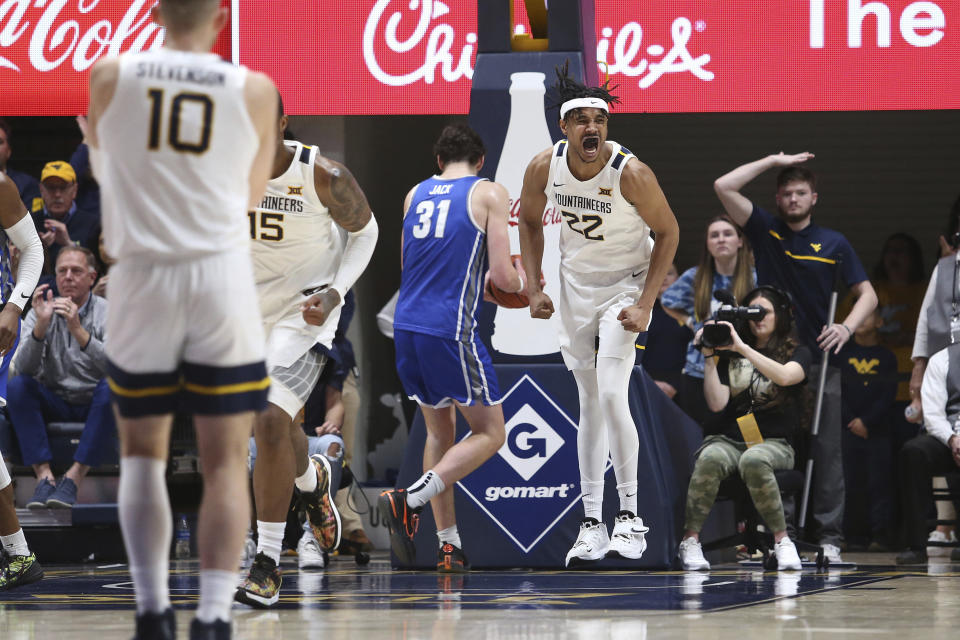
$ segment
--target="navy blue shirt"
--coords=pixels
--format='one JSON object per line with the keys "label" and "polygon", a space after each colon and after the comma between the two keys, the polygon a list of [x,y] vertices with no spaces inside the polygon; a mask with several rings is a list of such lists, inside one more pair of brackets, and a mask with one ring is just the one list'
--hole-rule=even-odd
{"label": "navy blue shirt", "polygon": [[42,198],[39,189],[39,181],[30,175],[16,170],[8,169],[6,174],[14,183],[17,187],[20,197],[24,204],[28,212],[33,212],[43,208]]}
{"label": "navy blue shirt", "polygon": [[793,298],[795,316],[800,340],[814,352],[820,351],[816,339],[826,324],[830,298],[834,286],[836,265],[840,260],[841,280],[849,287],[869,279],[860,261],[844,234],[820,226],[812,222],[805,229],[795,232],[780,218],[755,205],[743,231],[751,242],[755,258],[758,284],[774,285],[786,290]]}
{"label": "navy blue shirt", "polygon": [[888,414],[894,404],[898,382],[897,361],[893,352],[882,346],[862,346],[851,340],[844,347],[839,355],[842,385],[841,400],[841,411],[842,423],[845,427],[855,418],[860,418],[869,430],[886,427]]}
{"label": "navy blue shirt", "polygon": [[666,382],[679,391],[682,371],[686,359],[687,347],[693,335],[691,330],[666,313],[659,299],[655,301],[651,316],[651,321],[647,334],[640,333],[640,342],[644,344],[644,349],[637,348],[637,364],[641,364],[652,379]]}

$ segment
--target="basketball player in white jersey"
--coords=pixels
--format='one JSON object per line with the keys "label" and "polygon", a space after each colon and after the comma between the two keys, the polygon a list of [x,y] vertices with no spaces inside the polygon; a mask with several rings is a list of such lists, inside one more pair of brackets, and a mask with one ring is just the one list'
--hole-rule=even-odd
{"label": "basketball player in white jersey", "polygon": [[264,338],[250,258],[247,210],[259,203],[269,176],[277,121],[276,89],[268,77],[225,62],[210,51],[228,16],[218,0],[162,0],[152,8],[152,17],[166,29],[163,49],[103,60],[93,68],[90,81],[89,139],[93,166],[102,191],[105,249],[116,259],[108,285],[111,304],[107,326],[108,381],[113,395],[121,444],[119,514],[137,600],[137,639],[175,637],[175,622],[168,591],[168,560],[172,529],[165,475],[173,411],[179,407],[193,414],[204,484],[199,516],[200,593],[198,610],[190,628],[190,638],[218,639],[231,637],[230,612],[249,515],[246,457],[255,413],[265,408],[269,382],[264,361]]}
{"label": "basketball player in white jersey", "polygon": [[[288,123],[281,102],[278,135],[270,180],[261,202],[248,214],[255,277],[267,341],[268,364],[271,383],[267,408],[256,420],[254,431],[257,449],[253,483],[258,531],[257,553],[247,578],[236,592],[235,600],[257,607],[269,607],[277,602],[282,577],[278,566],[290,497],[294,484],[298,487],[316,539],[323,551],[333,551],[340,541],[340,520],[332,499],[338,488],[330,486],[330,462],[320,453],[309,459],[307,438],[296,418],[318,381],[337,327],[343,298],[366,267],[375,249],[379,229],[362,190],[346,167],[319,155],[317,148],[282,139]],[[341,229],[347,235],[345,246],[341,238]]]}
{"label": "basketball player in white jersey", "polygon": [[[553,303],[530,274],[540,274],[544,243],[542,216],[548,197],[565,218],[560,237],[560,341],[562,358],[576,379],[581,406],[577,444],[585,515],[577,539],[566,558],[566,564],[600,559],[609,554],[637,560],[645,550],[647,528],[637,513],[638,436],[629,409],[627,392],[635,358],[635,343],[639,332],[646,331],[661,282],[672,264],[679,237],[678,225],[652,171],[618,143],[606,140],[610,104],[620,101],[605,86],[590,88],[567,76],[567,69],[559,70],[560,127],[566,138],[535,156],[526,169],[521,196],[519,235],[525,271],[528,277],[531,317],[548,319],[554,312]],[[612,458],[620,502],[611,537],[602,519],[604,472],[609,454]],[[651,253],[650,231],[657,236]]]}
{"label": "basketball player in white jersey", "polygon": [[[0,172],[0,269],[0,298],[2,302],[0,313],[0,407],[6,405],[8,367],[17,345],[20,326],[20,317],[27,302],[32,296],[42,269],[44,258],[43,249],[31,217],[26,211],[13,180]],[[15,510],[12,480],[0,453],[0,591],[37,581],[43,577],[43,572],[34,554],[29,549]],[[21,251],[15,279],[11,268],[10,253],[7,246],[8,239]]]}

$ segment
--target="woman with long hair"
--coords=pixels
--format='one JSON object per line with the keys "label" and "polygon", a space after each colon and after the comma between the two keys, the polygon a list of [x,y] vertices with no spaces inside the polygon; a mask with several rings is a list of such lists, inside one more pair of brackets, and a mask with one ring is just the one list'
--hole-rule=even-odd
{"label": "woman with long hair", "polygon": [[[720,289],[729,290],[738,301],[755,286],[756,278],[750,246],[741,229],[726,214],[712,218],[707,225],[699,265],[687,270],[663,293],[661,302],[665,311],[679,322],[688,326],[696,333],[719,305],[713,294]],[[687,356],[682,372],[679,405],[697,422],[703,426],[708,414],[703,392],[704,358],[691,341],[687,349]]]}
{"label": "woman with long hair", "polygon": [[758,512],[774,535],[779,570],[801,570],[801,564],[795,546],[787,535],[785,518],[775,471],[794,468],[793,440],[804,423],[804,385],[812,357],[809,349],[797,342],[790,300],[782,291],[770,286],[760,286],[743,297],[743,305],[758,306],[766,311],[762,318],[752,319],[739,329],[729,322],[718,322],[729,329],[729,342],[708,347],[703,344],[703,328],[693,339],[703,350],[705,358],[704,392],[708,408],[721,414],[707,425],[704,440],[696,454],[696,460],[687,493],[685,531],[678,553],[684,570],[710,569],[699,542],[699,533],[715,500],[721,480],[738,472],[747,487]]}

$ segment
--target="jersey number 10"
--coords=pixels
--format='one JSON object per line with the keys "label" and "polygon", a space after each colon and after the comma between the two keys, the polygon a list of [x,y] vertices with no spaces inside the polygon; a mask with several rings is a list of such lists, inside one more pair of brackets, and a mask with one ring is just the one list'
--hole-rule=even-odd
{"label": "jersey number 10", "polygon": [[444,199],[435,205],[433,201],[429,200],[420,201],[415,212],[420,215],[417,223],[413,228],[413,234],[415,238],[422,239],[427,237],[430,233],[432,218],[435,211],[438,213],[433,234],[435,238],[442,238],[444,234],[446,221],[451,202],[449,199]]}
{"label": "jersey number 10", "polygon": [[[175,151],[202,154],[208,150],[210,142],[213,111],[213,101],[207,94],[182,92],[174,96],[170,103],[169,118],[167,125],[167,142]],[[148,96],[151,103],[150,125],[148,149],[152,151],[159,151],[164,107],[164,91],[160,89],[148,89]],[[183,140],[182,130],[184,108],[200,109],[200,125],[199,140]]]}

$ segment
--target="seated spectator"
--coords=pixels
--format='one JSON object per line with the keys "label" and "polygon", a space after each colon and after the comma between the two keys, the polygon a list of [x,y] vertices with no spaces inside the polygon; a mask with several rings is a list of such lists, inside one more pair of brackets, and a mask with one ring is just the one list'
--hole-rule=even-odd
{"label": "seated spectator", "polygon": [[[39,285],[32,299],[32,308],[23,323],[21,343],[15,357],[15,364],[19,375],[10,380],[8,390],[8,411],[19,442],[24,464],[32,465],[38,481],[34,494],[27,506],[31,508],[52,507],[68,508],[76,502],[78,486],[89,470],[116,448],[116,430],[106,378],[106,358],[103,345],[108,302],[90,292],[96,278],[95,259],[89,249],[66,246],[59,254],[56,265],[56,284],[62,297],[54,297],[48,285]],[[57,485],[50,467],[51,453],[46,431],[46,422],[84,420],[85,424],[72,465]]]}
{"label": "seated spectator", "polygon": [[750,320],[742,338],[734,326],[728,322],[714,323],[730,327],[730,343],[713,349],[703,346],[703,327],[694,338],[702,348],[705,358],[704,394],[709,410],[723,413],[707,424],[705,438],[698,451],[687,494],[685,532],[679,548],[679,556],[684,570],[707,570],[711,567],[702,554],[699,533],[716,498],[720,482],[736,472],[741,476],[759,513],[774,536],[775,550],[779,570],[801,570],[801,563],[794,544],[789,538],[779,489],[774,471],[794,468],[793,440],[802,426],[804,385],[812,357],[808,348],[798,344],[788,296],[773,287],[763,286],[747,294],[742,304],[759,306],[767,311],[762,319]]}
{"label": "seated spectator", "polygon": [[[308,435],[308,453],[311,458],[321,455],[327,459],[330,469],[330,493],[336,493],[341,483],[345,448],[344,442],[338,433],[328,433],[323,435]],[[297,547],[298,565],[300,569],[322,569],[326,565],[320,542],[318,543],[308,518],[302,517],[302,532],[299,537]],[[249,531],[244,551],[243,565],[249,565],[255,557],[257,545],[253,538],[253,531]],[[256,441],[252,436],[249,440],[250,459],[248,468],[252,474],[257,455]],[[325,511],[325,517],[337,517],[337,512],[333,510]]]}
{"label": "seated spectator", "polygon": [[880,330],[884,324],[878,307],[865,318],[840,354],[842,394],[841,410],[842,422],[845,427],[842,437],[844,471],[847,496],[844,517],[844,533],[849,547],[858,546],[874,551],[883,551],[892,546],[893,463],[891,437],[891,417],[897,385],[897,359],[893,352],[880,344]]}
{"label": "seated spectator", "polygon": [[672,264],[660,288],[660,294],[654,304],[644,349],[637,349],[637,357],[641,364],[660,389],[670,398],[679,404],[681,400],[678,394],[681,384],[681,375],[687,352],[687,347],[693,334],[689,327],[667,314],[662,307],[661,299],[664,292],[678,277],[676,266]]}
{"label": "seated spectator", "polygon": [[[741,229],[725,214],[712,219],[706,228],[699,266],[685,271],[662,295],[662,303],[665,311],[695,332],[699,330],[720,304],[713,296],[714,292],[724,289],[732,293],[738,301],[755,286],[756,277],[749,245]],[[709,416],[703,394],[704,358],[691,341],[688,346],[686,360],[682,373],[681,406],[687,414],[702,426]]]}
{"label": "seated spectator", "polygon": [[[921,388],[922,404],[926,432],[908,441],[899,454],[899,481],[904,512],[907,549],[897,556],[897,564],[913,564],[927,562],[926,544],[928,532],[927,521],[928,514],[933,512],[932,478],[960,470],[960,343],[952,343],[930,357],[927,362]],[[959,487],[951,487],[956,491]]]}
{"label": "seated spectator", "polygon": [[72,246],[84,247],[92,250],[99,237],[100,223],[99,210],[79,208],[75,201],[78,187],[76,173],[70,164],[64,161],[55,161],[45,164],[41,174],[40,192],[43,200],[43,208],[33,214],[47,255],[47,279],[41,279],[41,283],[49,283],[52,279],[50,266],[55,264],[59,252],[63,247]]}
{"label": "seated spectator", "polygon": [[[352,290],[346,294],[337,329],[332,344],[332,349],[326,351],[329,360],[313,392],[304,407],[304,424],[308,426],[308,436],[323,436],[332,434],[342,438],[347,443],[343,465],[349,468],[356,435],[355,428],[359,407],[359,396],[357,386],[358,370],[352,345],[345,335],[355,311],[355,297]],[[337,491],[335,503],[342,520],[343,540],[340,547],[348,552],[359,550],[368,551],[374,548],[365,532],[361,519],[349,503],[349,488]]]}
{"label": "seated spectator", "polygon": [[35,212],[41,210],[43,206],[38,181],[32,176],[23,172],[17,171],[9,168],[8,163],[12,154],[11,139],[12,132],[9,123],[0,117],[0,172],[10,177],[16,185],[20,198],[23,202],[28,212]]}

